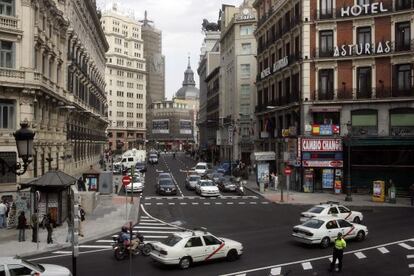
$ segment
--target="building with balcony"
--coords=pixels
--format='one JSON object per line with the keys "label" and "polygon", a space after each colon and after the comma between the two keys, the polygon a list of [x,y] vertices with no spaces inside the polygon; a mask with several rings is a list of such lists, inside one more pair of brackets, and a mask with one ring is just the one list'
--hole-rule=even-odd
{"label": "building with balcony", "polygon": [[144,149],[146,137],[146,115],[147,107],[146,61],[144,57],[144,43],[142,38],[141,23],[119,12],[115,4],[112,9],[104,12],[101,19],[102,27],[104,31],[108,42],[110,46],[106,56],[107,60],[106,65],[106,80],[107,86],[106,91],[108,99],[108,112],[109,124],[108,128],[109,148],[113,151],[123,152],[129,149]]}
{"label": "building with balcony", "polygon": [[[347,162],[349,157],[353,191],[365,191],[371,189],[373,180],[393,181],[397,186],[398,191],[405,192],[412,177],[414,138],[413,40],[413,2],[396,0],[382,1],[349,1],[320,0],[316,1],[275,1],[256,1],[255,6],[258,10],[260,23],[256,34],[261,54],[270,51],[279,41],[272,42],[272,34],[276,33],[277,41],[281,36],[277,31],[293,25],[286,20],[276,18],[276,25],[274,29],[272,18],[281,13],[295,17],[297,11],[300,31],[299,38],[299,85],[296,92],[299,98],[296,133],[306,141],[309,137],[323,143],[325,139],[335,139],[343,137],[345,154],[351,145],[350,156],[340,153],[339,147],[334,151],[328,151],[324,154],[313,152],[308,148],[308,153],[304,155],[303,151],[307,143],[298,143],[300,153],[296,155],[303,171],[301,186],[295,183],[298,190],[305,190],[304,185],[310,181],[313,190],[320,191],[333,188],[333,183],[338,179],[346,183]],[[285,129],[287,125],[275,118],[275,128]],[[295,27],[286,34],[282,34],[282,38],[288,35],[296,40]],[[286,108],[288,104],[275,104],[275,111]],[[257,106],[258,116],[268,103]],[[269,74],[263,66],[263,76]],[[258,94],[258,100],[265,97]],[[276,96],[279,89],[276,84]],[[258,92],[261,85],[258,81]],[[258,59],[260,65],[260,53]]]}
{"label": "building with balcony", "polygon": [[220,23],[221,21],[220,54],[220,92],[219,101],[220,105],[219,116],[219,130],[217,136],[219,142],[221,160],[242,160],[245,164],[250,164],[250,155],[253,150],[253,144],[252,133],[254,128],[253,117],[256,99],[254,91],[255,91],[256,72],[257,68],[256,63],[256,40],[254,36],[254,30],[256,29],[257,17],[256,12],[252,5],[253,1],[244,1],[240,6],[222,5]]}

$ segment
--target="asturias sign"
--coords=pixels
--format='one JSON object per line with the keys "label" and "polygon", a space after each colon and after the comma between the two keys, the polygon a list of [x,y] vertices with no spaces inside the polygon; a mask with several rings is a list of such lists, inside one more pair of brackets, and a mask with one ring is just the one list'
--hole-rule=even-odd
{"label": "asturias sign", "polygon": [[391,50],[391,43],[390,41],[387,41],[383,42],[379,42],[375,45],[376,44],[365,43],[367,44],[349,45],[335,46],[334,48],[334,52],[333,56],[336,57],[342,56],[343,57],[348,56],[352,56],[353,54],[360,55],[369,55],[378,54],[389,53]]}
{"label": "asturias sign", "polygon": [[302,142],[302,151],[307,152],[333,152],[342,151],[342,143],[341,139],[321,139],[303,138],[301,142]]}

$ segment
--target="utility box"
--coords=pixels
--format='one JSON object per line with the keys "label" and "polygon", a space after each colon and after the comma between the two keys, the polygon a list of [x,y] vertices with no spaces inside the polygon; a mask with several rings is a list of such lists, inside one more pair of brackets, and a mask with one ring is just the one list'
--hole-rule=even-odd
{"label": "utility box", "polygon": [[99,176],[99,190],[100,194],[112,194],[113,190],[113,173],[111,172],[101,172]]}
{"label": "utility box", "polygon": [[373,181],[373,188],[372,201],[375,202],[384,202],[385,200],[385,182],[381,180],[376,180],[378,181]]}

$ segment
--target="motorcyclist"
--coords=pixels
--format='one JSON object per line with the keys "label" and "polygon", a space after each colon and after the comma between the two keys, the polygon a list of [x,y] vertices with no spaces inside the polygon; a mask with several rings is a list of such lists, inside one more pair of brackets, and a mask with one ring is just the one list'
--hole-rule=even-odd
{"label": "motorcyclist", "polygon": [[131,240],[131,234],[129,232],[127,227],[125,226],[124,225],[121,229],[121,238],[123,241],[127,241],[129,246],[131,250],[135,250],[139,244],[139,242],[137,238]]}

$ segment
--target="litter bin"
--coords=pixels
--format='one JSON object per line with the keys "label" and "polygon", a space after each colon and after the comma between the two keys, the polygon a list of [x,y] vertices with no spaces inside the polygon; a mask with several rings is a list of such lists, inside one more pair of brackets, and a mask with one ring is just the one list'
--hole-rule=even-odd
{"label": "litter bin", "polygon": [[264,193],[264,186],[265,188],[264,182],[260,182],[259,185],[259,189],[260,193]]}
{"label": "litter bin", "polygon": [[389,189],[389,196],[388,194],[389,199],[389,203],[391,203],[395,204],[396,202],[396,189],[394,185],[394,183]]}

